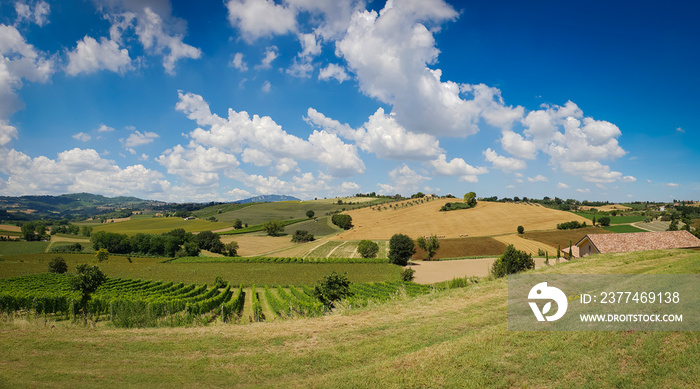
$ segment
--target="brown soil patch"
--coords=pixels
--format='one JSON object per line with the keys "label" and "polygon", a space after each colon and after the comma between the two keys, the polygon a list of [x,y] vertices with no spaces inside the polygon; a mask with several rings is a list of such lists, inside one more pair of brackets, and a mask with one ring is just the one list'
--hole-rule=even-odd
{"label": "brown soil patch", "polygon": [[[451,280],[457,278],[472,276],[483,277],[488,276],[490,270],[496,258],[477,258],[475,259],[452,260],[444,261],[411,261],[408,267],[412,268],[415,272],[414,282],[424,284],[429,284]],[[545,258],[534,258],[536,268],[544,266]],[[556,259],[550,258],[550,263],[554,263]]]}
{"label": "brown soil patch", "polygon": [[4,224],[0,224],[0,230],[6,231],[17,232],[21,232],[21,227],[13,225]]}
{"label": "brown soil patch", "polygon": [[420,236],[437,235],[442,238],[456,238],[470,236],[488,236],[512,233],[516,231],[517,226],[521,225],[528,231],[555,229],[557,224],[574,220],[590,222],[584,218],[571,213],[532,205],[507,203],[479,202],[475,208],[444,212],[438,211],[446,202],[455,202],[455,199],[440,199],[399,209],[379,210],[367,208],[346,212],[353,217],[354,228],[339,235],[338,239],[356,240],[367,239],[390,239],[395,233],[403,233],[415,239]]}
{"label": "brown soil patch", "polygon": [[[451,258],[475,256],[499,256],[504,252],[507,246],[501,242],[493,238],[485,237],[475,237],[471,238],[462,238],[440,239],[440,247],[433,258],[439,259],[444,258]],[[426,259],[426,252],[416,246],[416,252],[411,259],[418,260]]]}

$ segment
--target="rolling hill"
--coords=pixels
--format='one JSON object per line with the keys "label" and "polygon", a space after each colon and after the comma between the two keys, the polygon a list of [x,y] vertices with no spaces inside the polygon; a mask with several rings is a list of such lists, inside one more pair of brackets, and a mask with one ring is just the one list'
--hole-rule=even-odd
{"label": "rolling hill", "polygon": [[402,207],[401,204],[408,204],[410,200],[399,203],[390,208],[386,206],[360,209],[348,211],[347,214],[352,216],[354,228],[342,234],[337,238],[350,240],[371,239],[389,239],[394,233],[402,233],[414,238],[435,234],[442,237],[449,238],[468,236],[487,236],[516,233],[517,226],[522,225],[526,231],[547,230],[556,229],[557,224],[573,220],[590,223],[590,220],[569,212],[555,210],[536,205],[509,203],[479,202],[475,208],[444,212],[438,211],[446,202],[455,202],[455,199],[438,199],[411,206]]}

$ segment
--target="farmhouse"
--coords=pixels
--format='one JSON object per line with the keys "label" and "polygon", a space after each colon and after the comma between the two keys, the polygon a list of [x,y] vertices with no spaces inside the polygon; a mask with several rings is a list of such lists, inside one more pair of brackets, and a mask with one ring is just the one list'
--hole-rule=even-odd
{"label": "farmhouse", "polygon": [[[655,250],[685,248],[700,248],[700,240],[687,231],[662,231],[658,232],[627,233],[609,234],[588,234],[572,247],[573,255],[575,258],[600,253],[610,253]],[[563,250],[568,258],[568,248]]]}

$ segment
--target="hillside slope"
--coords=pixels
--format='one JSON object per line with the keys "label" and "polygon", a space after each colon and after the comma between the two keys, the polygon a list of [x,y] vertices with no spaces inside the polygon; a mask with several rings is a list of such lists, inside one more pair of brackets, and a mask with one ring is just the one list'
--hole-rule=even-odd
{"label": "hillside slope", "polygon": [[557,224],[573,220],[590,223],[590,221],[573,213],[555,210],[535,205],[487,202],[479,202],[475,208],[444,212],[438,211],[446,202],[454,202],[454,199],[439,199],[414,206],[379,211],[375,209],[365,208],[346,212],[353,217],[354,229],[340,235],[340,239],[358,240],[363,239],[389,239],[394,233],[403,233],[415,238],[434,234],[448,238],[467,236],[489,236],[516,232],[517,226],[521,225],[528,231],[555,229]]}
{"label": "hillside slope", "polygon": [[[215,325],[207,327],[130,330],[81,327],[77,326],[49,328],[42,321],[0,320],[0,348],[4,349],[0,379],[4,387],[151,387],[353,387],[381,388],[396,387],[642,387],[664,388],[698,387],[700,374],[700,335],[696,332],[519,332],[507,330],[507,281],[503,279],[410,299],[400,298],[389,303],[313,319],[297,319],[245,325]],[[700,252],[678,250],[598,256],[550,267],[537,272],[594,274],[613,273],[700,273]]]}

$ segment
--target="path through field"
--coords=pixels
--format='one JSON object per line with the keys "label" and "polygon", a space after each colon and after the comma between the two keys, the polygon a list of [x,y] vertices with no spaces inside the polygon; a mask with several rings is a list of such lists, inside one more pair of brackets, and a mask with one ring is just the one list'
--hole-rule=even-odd
{"label": "path through field", "polygon": [[[475,259],[452,260],[442,261],[411,261],[407,267],[411,268],[415,270],[415,275],[414,282],[422,284],[430,284],[468,276],[472,276],[483,277],[488,276],[490,270],[496,258],[477,258]],[[545,265],[545,258],[534,258],[536,269]],[[550,263],[554,264],[557,258],[550,258]]]}

